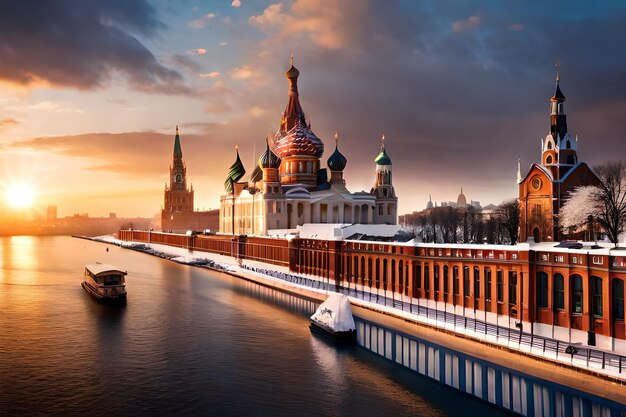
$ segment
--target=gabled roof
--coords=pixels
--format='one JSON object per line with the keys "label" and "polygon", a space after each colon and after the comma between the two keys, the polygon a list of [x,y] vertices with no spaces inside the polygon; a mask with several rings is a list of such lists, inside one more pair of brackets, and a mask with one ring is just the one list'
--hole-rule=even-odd
{"label": "gabled roof", "polygon": [[527,173],[523,178],[521,182],[524,182],[529,176],[535,167],[539,169],[541,172],[545,174],[550,181],[554,181],[552,174],[548,169],[541,165],[534,163],[531,166],[531,167]]}
{"label": "gabled roof", "polygon": [[127,275],[127,272],[120,269],[114,266],[100,263],[91,264],[85,265],[86,269],[95,276],[101,275],[105,273],[115,273],[123,275]]}

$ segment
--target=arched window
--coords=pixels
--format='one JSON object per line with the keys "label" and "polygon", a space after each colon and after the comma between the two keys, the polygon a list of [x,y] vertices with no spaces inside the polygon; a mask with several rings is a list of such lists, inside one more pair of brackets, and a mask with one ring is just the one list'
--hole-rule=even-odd
{"label": "arched window", "polygon": [[548,139],[547,149],[550,150],[552,149],[552,142],[549,140]]}
{"label": "arched window", "polygon": [[579,275],[575,275],[570,278],[571,290],[571,299],[572,303],[571,309],[571,313],[578,315],[582,314],[583,310],[583,292],[582,279]]}
{"label": "arched window", "polygon": [[509,271],[508,277],[509,281],[509,304],[513,304],[511,305],[517,304],[517,272],[515,271]]}
{"label": "arched window", "polygon": [[568,155],[567,158],[567,164],[572,165],[576,164],[575,163],[575,159],[574,155]]}
{"label": "arched window", "polygon": [[448,279],[449,273],[449,269],[447,265],[444,265],[443,268],[443,280],[444,295],[447,295],[449,292],[449,277]]}
{"label": "arched window", "polygon": [[385,289],[387,288],[388,276],[388,263],[387,259],[383,259],[382,282]]}
{"label": "arched window", "polygon": [[354,282],[358,282],[359,272],[359,266],[358,262],[359,260],[358,256],[354,256],[353,259],[353,280]]}
{"label": "arched window", "polygon": [[538,304],[538,307],[543,308],[548,308],[548,275],[544,272],[539,272],[537,275],[536,291],[536,295]]}
{"label": "arched window", "polygon": [[553,160],[553,159],[551,155],[548,155],[546,159],[546,164],[552,164]]}
{"label": "arched window", "polygon": [[426,264],[424,266],[423,280],[423,284],[426,296],[427,295],[428,295],[430,291],[429,266],[430,265]]}
{"label": "arched window", "polygon": [[571,149],[571,143],[568,139],[566,142],[566,149]]}
{"label": "arched window", "polygon": [[592,312],[594,316],[598,317],[602,317],[603,313],[603,309],[602,306],[603,302],[602,289],[602,279],[598,277],[592,277],[591,283],[592,285],[592,301],[593,303],[592,308]]}
{"label": "arched window", "polygon": [[614,320],[624,320],[624,281],[620,279],[613,279],[612,284],[612,304],[613,316]]}
{"label": "arched window", "polygon": [[434,277],[434,285],[435,299],[437,299],[439,291],[440,291],[439,272],[439,265],[434,265],[433,269]]}
{"label": "arched window", "polygon": [[454,265],[453,270],[453,294],[455,295],[459,295],[459,267]]}
{"label": "arched window", "polygon": [[404,292],[404,288],[405,284],[404,279],[404,273],[403,262],[401,259],[398,263],[398,279],[400,287],[400,292]]}
{"label": "arched window", "polygon": [[375,261],[375,276],[376,288],[380,288],[380,259],[377,258]]}
{"label": "arched window", "polygon": [[370,288],[372,285],[372,259],[368,257],[367,266],[367,277],[369,282],[368,285]]}
{"label": "arched window", "polygon": [[565,296],[564,285],[564,279],[563,275],[559,274],[555,274],[553,282],[554,284],[554,308],[558,310],[563,310],[565,307],[564,300]]}
{"label": "arched window", "polygon": [[491,289],[492,281],[491,272],[491,268],[485,266],[484,271],[484,277],[485,283],[484,281],[485,289],[485,297],[486,301],[491,301]]}
{"label": "arched window", "polygon": [[396,263],[395,259],[392,259],[391,264],[391,290],[394,291],[395,291],[396,287]]}

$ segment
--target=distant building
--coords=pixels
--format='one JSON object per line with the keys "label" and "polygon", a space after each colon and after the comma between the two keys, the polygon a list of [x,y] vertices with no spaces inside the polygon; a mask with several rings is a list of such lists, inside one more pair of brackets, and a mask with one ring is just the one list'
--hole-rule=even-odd
{"label": "distant building", "polygon": [[352,193],[347,188],[342,174],[348,159],[338,150],[337,137],[335,150],[327,161],[330,177],[326,169],[320,167],[320,159],[324,151],[324,143],[313,132],[299,101],[297,82],[300,73],[293,65],[293,58],[292,64],[286,74],[289,84],[288,102],[273,140],[268,140],[265,152],[260,157],[257,164],[247,176],[237,150],[236,159],[229,171],[224,185],[226,194],[221,197],[220,208],[220,232],[232,234],[267,234],[274,230],[293,230],[306,223],[381,224],[397,225],[397,198],[392,182],[392,163],[386,151],[383,135],[380,152],[375,159],[375,181],[371,190]]}
{"label": "distant building", "polygon": [[46,212],[46,219],[49,221],[55,221],[57,218],[57,206],[48,206]]}
{"label": "distant building", "polygon": [[560,209],[568,193],[579,186],[598,184],[599,180],[595,173],[583,162],[579,161],[577,153],[578,138],[573,138],[568,132],[564,105],[565,97],[560,88],[560,79],[557,73],[555,93],[550,100],[550,131],[542,142],[542,155],[540,164],[532,164],[526,176],[522,178],[518,161],[519,202],[520,208],[520,232],[519,241],[524,242],[531,238],[536,242],[545,241],[557,241],[562,239],[557,221]]}

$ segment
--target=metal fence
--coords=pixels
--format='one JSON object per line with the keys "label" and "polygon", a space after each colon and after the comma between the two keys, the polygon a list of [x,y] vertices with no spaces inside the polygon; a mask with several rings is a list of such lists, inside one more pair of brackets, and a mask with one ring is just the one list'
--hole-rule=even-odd
{"label": "metal fence", "polygon": [[[516,328],[501,326],[478,319],[464,316],[443,310],[431,308],[412,301],[410,302],[388,296],[385,291],[381,296],[380,291],[375,293],[339,285],[339,291],[351,297],[408,312],[442,324],[451,326],[473,332],[475,337],[492,338],[500,342],[507,341],[508,347],[523,350],[539,352],[543,355],[562,360],[567,360],[573,365],[586,367],[592,369],[600,369],[611,372],[617,372],[621,374],[626,366],[626,357],[615,353],[603,351],[579,344],[545,337],[526,332]],[[335,291],[337,287],[334,282],[325,281],[273,270],[242,265],[245,269],[287,281],[296,284],[326,291]]]}

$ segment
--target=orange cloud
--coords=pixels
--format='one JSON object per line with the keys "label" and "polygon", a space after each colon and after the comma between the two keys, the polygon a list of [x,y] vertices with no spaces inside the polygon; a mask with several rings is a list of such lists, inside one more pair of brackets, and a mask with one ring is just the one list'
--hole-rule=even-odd
{"label": "orange cloud", "polygon": [[201,79],[216,78],[220,77],[220,72],[214,71],[213,72],[205,73],[198,74],[198,75]]}
{"label": "orange cloud", "polygon": [[207,53],[207,50],[204,48],[198,48],[196,49],[195,49],[187,51],[188,54],[193,55],[203,55]]}
{"label": "orange cloud", "polygon": [[16,119],[12,118],[5,118],[1,120],[0,121],[0,127],[9,126],[13,126],[19,124],[19,123]]}
{"label": "orange cloud", "polygon": [[345,46],[346,40],[339,23],[342,17],[340,6],[336,2],[328,0],[319,1],[315,0],[297,0],[289,11],[283,11],[283,3],[276,3],[267,7],[261,15],[251,16],[248,21],[250,25],[267,32],[278,32],[280,38],[284,41],[298,35],[308,36],[316,45],[324,48],[336,50]]}

